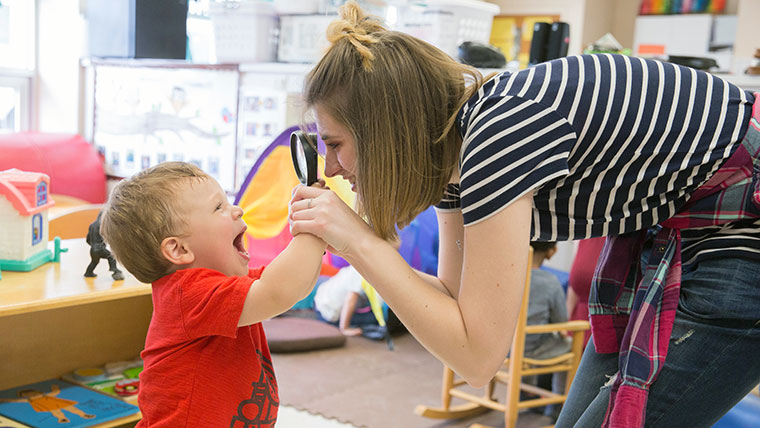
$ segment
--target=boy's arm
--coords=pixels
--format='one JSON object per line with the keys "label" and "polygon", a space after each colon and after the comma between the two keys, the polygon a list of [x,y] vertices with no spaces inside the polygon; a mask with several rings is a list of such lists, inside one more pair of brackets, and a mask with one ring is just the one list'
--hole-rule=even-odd
{"label": "boy's arm", "polygon": [[355,292],[348,292],[342,306],[339,321],[339,329],[344,335],[351,336],[356,336],[361,334],[362,332],[361,328],[351,328],[351,323],[359,298],[359,294]]}
{"label": "boy's arm", "polygon": [[298,234],[290,243],[266,268],[259,279],[253,282],[247,295],[239,321],[238,326],[250,325],[273,317],[286,311],[306,295],[315,284],[320,271],[322,258],[326,245],[321,239],[309,234]]}
{"label": "boy's arm", "polygon": [[557,280],[554,287],[552,287],[553,292],[551,298],[550,319],[550,323],[559,323],[568,321],[568,315],[564,292],[560,283]]}

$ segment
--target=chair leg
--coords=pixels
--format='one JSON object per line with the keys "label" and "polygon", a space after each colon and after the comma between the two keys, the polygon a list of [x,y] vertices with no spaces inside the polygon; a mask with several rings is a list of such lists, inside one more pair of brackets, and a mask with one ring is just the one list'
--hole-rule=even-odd
{"label": "chair leg", "polygon": [[487,412],[489,409],[477,403],[469,402],[461,405],[451,406],[452,396],[450,392],[454,385],[454,379],[455,375],[453,371],[444,365],[442,388],[442,407],[436,408],[423,405],[419,405],[415,408],[414,412],[418,415],[425,417],[437,419],[456,419],[476,416],[483,413]]}
{"label": "chair leg", "polygon": [[450,391],[453,386],[454,372],[448,366],[444,365],[443,373],[442,390],[442,409],[448,410],[450,406],[452,395],[451,397]]}
{"label": "chair leg", "polygon": [[573,333],[572,347],[571,351],[573,354],[572,369],[567,372],[567,375],[565,389],[565,394],[567,394],[573,381],[579,365],[580,360],[582,356],[583,348],[583,339],[584,331],[577,331]]}
{"label": "chair leg", "polygon": [[496,383],[496,378],[494,377],[495,378],[491,379],[485,388],[484,394],[484,398],[491,400],[495,399],[493,397],[494,390]]}
{"label": "chair leg", "polygon": [[520,384],[522,380],[519,375],[520,371],[517,362],[521,359],[517,358],[513,358],[510,362],[510,376],[509,381],[507,384],[507,390],[505,406],[505,428],[515,428],[517,423],[518,413],[518,404],[520,397]]}

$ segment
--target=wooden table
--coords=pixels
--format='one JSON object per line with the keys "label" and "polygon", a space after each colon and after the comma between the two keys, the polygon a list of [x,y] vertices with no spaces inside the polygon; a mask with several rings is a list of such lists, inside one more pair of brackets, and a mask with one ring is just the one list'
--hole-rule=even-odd
{"label": "wooden table", "polygon": [[[47,263],[30,272],[3,271],[0,281],[0,390],[57,377],[78,368],[99,366],[109,362],[133,359],[142,351],[152,311],[151,290],[150,285],[141,283],[124,270],[125,281],[113,281],[106,260],[102,260],[95,270],[97,278],[85,278],[83,274],[90,261],[89,247],[83,239],[62,240],[62,248],[68,248],[68,252],[61,254],[61,263]],[[132,426],[139,418],[139,414],[101,425],[105,427]]]}
{"label": "wooden table", "polygon": [[62,240],[62,248],[69,250],[61,255],[61,263],[47,263],[30,272],[2,271],[0,282],[0,317],[38,311],[126,298],[130,297],[149,295],[151,291],[150,285],[141,283],[120,266],[126,278],[121,281],[113,281],[106,260],[101,260],[95,271],[98,276],[94,278],[85,278],[83,274],[90,261],[89,248],[84,239]]}

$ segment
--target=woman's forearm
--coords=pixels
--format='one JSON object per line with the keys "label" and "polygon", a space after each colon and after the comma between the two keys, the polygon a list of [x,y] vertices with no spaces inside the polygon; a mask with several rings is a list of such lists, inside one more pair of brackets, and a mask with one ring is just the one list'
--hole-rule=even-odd
{"label": "woman's forearm", "polygon": [[[434,355],[474,386],[481,386],[487,382],[501,365],[509,349],[522,293],[522,282],[510,284],[506,275],[493,284],[472,285],[469,296],[460,296],[456,299],[434,287],[413,271],[393,248],[378,238],[361,245],[362,250],[348,257],[348,261],[375,287],[409,331]],[[480,294],[475,288],[491,289]]]}
{"label": "woman's forearm", "polygon": [[451,233],[455,228],[441,230],[441,255],[452,261],[439,263],[439,280],[451,294],[443,293],[413,271],[393,247],[381,239],[370,233],[356,235],[350,250],[344,256],[377,290],[412,334],[434,355],[474,386],[480,386],[488,382],[503,363],[510,347],[523,292],[528,266],[529,243],[531,223],[532,195],[525,195],[494,216],[465,229],[458,244]]}

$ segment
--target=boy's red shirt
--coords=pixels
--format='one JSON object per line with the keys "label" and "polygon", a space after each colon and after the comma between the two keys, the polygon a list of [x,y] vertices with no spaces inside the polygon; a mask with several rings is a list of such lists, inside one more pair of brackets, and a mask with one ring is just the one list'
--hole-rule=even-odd
{"label": "boy's red shirt", "polygon": [[250,269],[248,277],[229,277],[211,269],[195,268],[178,271],[153,282],[153,314],[142,356],[145,368],[141,374],[138,401],[143,417],[137,428],[157,427],[191,427],[270,428],[275,426],[279,404],[278,390],[269,350],[261,323],[243,327],[237,327],[246,296],[253,281],[259,278],[264,268]]}

